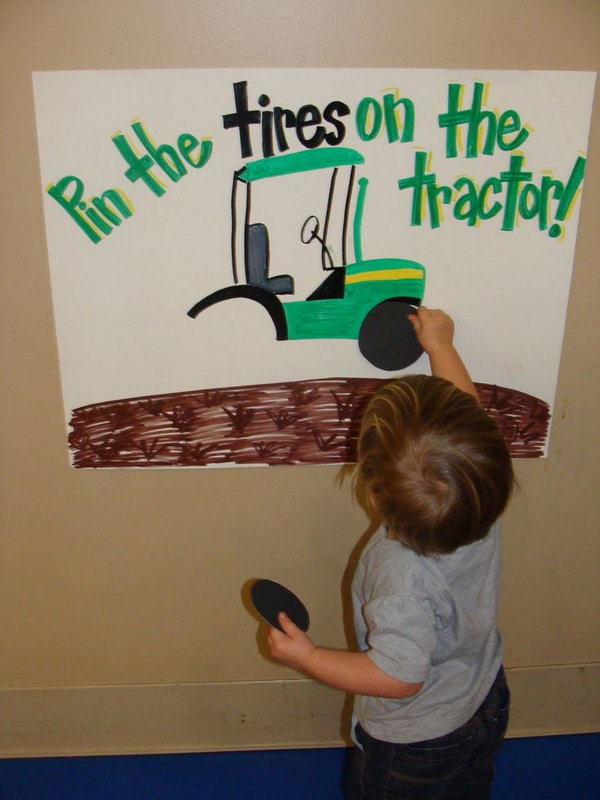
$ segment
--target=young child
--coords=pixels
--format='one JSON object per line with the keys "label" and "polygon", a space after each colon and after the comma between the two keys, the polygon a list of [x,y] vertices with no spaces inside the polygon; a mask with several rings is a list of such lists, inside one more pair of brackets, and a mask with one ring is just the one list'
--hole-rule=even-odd
{"label": "young child", "polygon": [[509,694],[501,664],[502,645],[496,622],[500,566],[500,546],[497,520],[509,500],[513,479],[510,457],[498,428],[479,405],[475,388],[453,344],[453,322],[444,312],[421,307],[411,320],[420,343],[429,356],[432,376],[406,376],[383,387],[368,404],[359,435],[357,473],[367,499],[385,522],[370,540],[360,559],[353,581],[354,622],[360,652],[319,648],[283,614],[279,616],[283,632],[271,627],[268,643],[272,657],[329,685],[355,694],[353,737],[357,745],[346,789],[348,800],[422,800],[427,798],[486,800],[493,775],[493,756],[504,735],[508,719]]}

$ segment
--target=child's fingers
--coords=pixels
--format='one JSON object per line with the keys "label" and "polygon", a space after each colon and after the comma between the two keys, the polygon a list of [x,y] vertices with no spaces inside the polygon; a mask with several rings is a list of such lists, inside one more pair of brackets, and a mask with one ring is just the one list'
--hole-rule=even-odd
{"label": "child's fingers", "polygon": [[280,643],[288,637],[277,628],[271,627],[268,634],[268,643],[270,648],[276,647]]}
{"label": "child's fingers", "polygon": [[278,620],[280,625],[283,630],[284,634],[290,637],[297,635],[300,630],[284,612],[280,612],[278,615]]}
{"label": "child's fingers", "polygon": [[407,315],[407,317],[412,326],[414,332],[417,337],[417,339],[419,335],[421,330],[421,325],[419,320],[416,315]]}
{"label": "child's fingers", "polygon": [[418,334],[422,327],[422,319],[423,307],[419,307],[415,312],[407,315],[407,317],[411,323],[416,334]]}

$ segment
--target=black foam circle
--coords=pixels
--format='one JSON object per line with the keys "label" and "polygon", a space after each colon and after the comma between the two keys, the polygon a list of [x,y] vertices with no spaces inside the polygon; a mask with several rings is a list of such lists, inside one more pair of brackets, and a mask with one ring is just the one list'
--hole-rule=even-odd
{"label": "black foam circle", "polygon": [[369,311],[364,319],[359,332],[358,342],[361,353],[370,363],[382,370],[393,371],[406,368],[419,359],[423,350],[417,339],[412,325],[407,315],[416,313],[416,308],[405,302],[391,299],[381,303]]}
{"label": "black foam circle", "polygon": [[271,625],[281,630],[277,617],[280,612],[284,612],[301,630],[307,631],[309,627],[309,614],[303,603],[288,589],[280,584],[268,579],[257,579],[251,588],[250,594],[255,607],[259,614]]}

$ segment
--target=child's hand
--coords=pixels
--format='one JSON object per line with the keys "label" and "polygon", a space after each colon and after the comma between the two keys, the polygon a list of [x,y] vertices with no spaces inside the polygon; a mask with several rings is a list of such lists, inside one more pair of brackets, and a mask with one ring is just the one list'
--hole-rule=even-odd
{"label": "child's hand", "polygon": [[282,611],[277,617],[284,632],[272,627],[268,636],[268,646],[272,657],[285,665],[300,670],[306,670],[308,663],[317,648],[309,637],[288,618]]}
{"label": "child's hand", "polygon": [[463,391],[471,395],[479,402],[479,396],[466,368],[454,347],[453,342],[454,324],[452,320],[444,311],[437,309],[431,309],[421,306],[416,314],[408,315],[414,329],[417,339],[429,357],[432,375],[446,379]]}
{"label": "child's hand", "polygon": [[451,318],[443,311],[439,309],[431,309],[421,306],[416,313],[408,316],[413,326],[417,339],[425,351],[430,355],[434,352],[446,347],[451,347],[453,342],[454,324]]}

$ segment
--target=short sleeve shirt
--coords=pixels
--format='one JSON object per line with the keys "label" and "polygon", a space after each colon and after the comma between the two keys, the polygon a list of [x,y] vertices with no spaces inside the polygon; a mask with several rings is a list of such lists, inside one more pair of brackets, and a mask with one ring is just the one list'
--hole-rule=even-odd
{"label": "short sleeve shirt", "polygon": [[452,554],[433,557],[419,556],[398,541],[388,537],[384,526],[375,533],[362,554],[354,576],[352,588],[355,630],[359,646],[383,672],[399,681],[424,684],[415,696],[400,700],[357,695],[355,702],[355,717],[372,737],[391,742],[414,742],[441,736],[459,727],[473,715],[491,687],[501,663],[502,643],[496,624],[496,616],[501,565],[499,527],[497,522],[483,540],[460,548]]}

